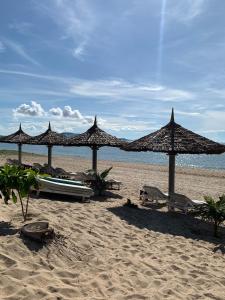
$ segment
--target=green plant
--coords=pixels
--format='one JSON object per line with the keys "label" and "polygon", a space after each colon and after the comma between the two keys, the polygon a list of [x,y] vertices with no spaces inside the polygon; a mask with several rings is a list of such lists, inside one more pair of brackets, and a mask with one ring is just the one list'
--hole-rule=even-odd
{"label": "green plant", "polygon": [[107,169],[100,173],[98,172],[93,171],[95,170],[90,170],[88,171],[88,175],[90,175],[92,179],[91,180],[91,186],[94,190],[99,196],[103,195],[103,194],[107,187],[107,183],[106,178],[111,170],[113,168],[111,167]]}
{"label": "green plant", "polygon": [[[23,169],[19,166],[13,165],[6,165],[0,168],[0,189],[2,193],[4,201],[7,205],[10,198],[15,204],[19,198],[23,218],[25,222],[28,214],[28,210],[31,188],[38,188],[38,183],[36,178],[37,172],[31,169]],[[23,199],[26,198],[26,200]]]}
{"label": "green plant", "polygon": [[202,219],[207,220],[213,223],[214,225],[214,236],[217,237],[218,237],[218,229],[221,223],[222,224],[225,220],[225,195],[222,195],[217,201],[211,197],[209,196],[205,196],[204,198],[206,202],[207,203],[203,205],[198,209],[197,213]]}

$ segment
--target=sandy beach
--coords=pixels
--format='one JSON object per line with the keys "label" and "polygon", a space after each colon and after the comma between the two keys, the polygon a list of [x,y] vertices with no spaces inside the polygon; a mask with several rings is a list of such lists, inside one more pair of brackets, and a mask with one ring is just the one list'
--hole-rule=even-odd
{"label": "sandy beach", "polygon": [[[164,205],[143,207],[138,199],[139,191],[143,184],[148,184],[156,186],[166,193],[168,182],[168,166],[157,166],[119,162],[99,161],[98,166],[100,170],[113,166],[110,176],[115,179],[119,180],[123,183],[120,191],[114,191],[105,197],[89,203],[82,203],[68,196],[41,195],[39,199],[32,198],[30,205],[30,216],[32,221],[47,220],[57,233],[56,239],[50,244],[42,246],[37,243],[21,239],[18,230],[23,224],[19,204],[4,205],[2,200],[0,215],[0,299],[5,300],[54,300],[85,299],[95,300],[106,299],[124,300],[133,299],[194,299],[225,299],[225,237],[225,229],[220,230],[224,237],[217,239],[212,237],[212,228],[209,224],[181,213],[168,213]],[[218,196],[225,193],[225,171],[184,168],[177,168],[176,175],[176,191],[196,199],[203,199],[204,195]],[[91,164],[90,160],[68,157],[53,157],[53,166],[62,167],[69,171],[83,171],[90,168]],[[47,158],[43,156],[26,155],[22,158],[25,163],[46,162]],[[134,202],[139,205],[140,209],[136,210],[122,206],[128,197]],[[7,160],[3,154],[0,163],[2,164]]]}

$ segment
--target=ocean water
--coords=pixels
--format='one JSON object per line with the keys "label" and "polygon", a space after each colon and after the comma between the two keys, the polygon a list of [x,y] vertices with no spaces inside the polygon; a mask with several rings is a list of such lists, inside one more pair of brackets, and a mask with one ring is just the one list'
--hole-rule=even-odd
{"label": "ocean water", "polygon": [[[128,162],[132,162],[148,164],[164,165],[168,165],[168,156],[162,153],[142,152],[126,152],[116,148],[106,147],[101,147],[98,152],[98,159]],[[178,155],[176,159],[176,166],[186,166],[196,168],[219,169],[225,170],[225,153],[220,155]],[[76,156],[91,159],[92,155],[91,149],[88,147],[63,147],[55,146],[53,149],[53,155]],[[47,155],[47,146],[23,145],[23,151],[32,153],[43,154]],[[17,150],[17,145],[11,144],[0,144],[0,149]]]}

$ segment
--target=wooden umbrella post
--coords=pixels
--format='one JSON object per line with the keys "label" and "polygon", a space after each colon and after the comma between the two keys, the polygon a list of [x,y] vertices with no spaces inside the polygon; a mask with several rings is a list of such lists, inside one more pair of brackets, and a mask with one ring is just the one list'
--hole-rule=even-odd
{"label": "wooden umbrella post", "polygon": [[48,147],[48,167],[51,168],[52,164],[52,147],[54,146],[51,145],[46,146]]}
{"label": "wooden umbrella post", "polygon": [[175,127],[174,116],[174,110],[172,109],[171,117],[170,122],[170,143],[172,151],[170,152],[169,153],[169,188],[168,186],[169,200],[170,204],[168,207],[168,208],[173,210],[173,205],[171,205],[173,202],[173,196],[175,189],[175,161],[176,155],[174,151],[175,145],[174,141],[175,137],[175,130],[174,125]]}
{"label": "wooden umbrella post", "polygon": [[18,143],[18,160],[20,166],[22,163],[22,144],[20,143]]}
{"label": "wooden umbrella post", "polygon": [[169,185],[168,189],[169,191],[169,200],[172,201],[173,201],[173,196],[175,189],[175,161],[176,155],[174,154],[169,154],[169,183],[168,181]]}
{"label": "wooden umbrella post", "polygon": [[97,155],[98,147],[94,146],[92,146],[92,168],[96,174],[97,171]]}

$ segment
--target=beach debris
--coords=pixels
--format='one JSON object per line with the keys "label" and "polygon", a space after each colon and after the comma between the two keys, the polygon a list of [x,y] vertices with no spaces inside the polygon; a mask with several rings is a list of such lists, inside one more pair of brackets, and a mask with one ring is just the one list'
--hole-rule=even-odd
{"label": "beach debris", "polygon": [[33,222],[23,226],[21,229],[21,235],[40,242],[43,242],[48,239],[52,239],[54,236],[54,229],[49,227],[49,223],[47,222]]}

